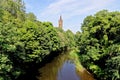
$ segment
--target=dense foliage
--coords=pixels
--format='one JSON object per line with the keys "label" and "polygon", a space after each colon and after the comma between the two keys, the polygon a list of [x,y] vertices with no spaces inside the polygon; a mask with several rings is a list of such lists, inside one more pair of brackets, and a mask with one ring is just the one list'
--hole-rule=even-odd
{"label": "dense foliage", "polygon": [[[69,37],[73,40],[73,35],[75,35],[70,31],[68,31],[66,32],[61,29],[57,29],[53,27],[52,23],[48,22],[41,22],[37,20],[35,15],[32,13],[25,13],[25,9],[24,4],[22,0],[4,0],[0,1],[0,80],[13,80],[17,79],[20,75],[24,75],[26,73],[26,69],[28,69],[35,64],[37,64],[41,62],[45,57],[51,54],[55,55],[52,53],[56,51],[56,55],[58,51],[66,50],[63,48],[67,48],[70,43],[68,44],[69,43],[65,40]],[[74,43],[71,44],[74,45]],[[72,36],[70,36],[71,34]]]}
{"label": "dense foliage", "polygon": [[89,16],[85,18],[83,23],[82,26],[82,33],[78,41],[79,45],[78,44],[80,51],[80,57],[81,61],[84,66],[85,67],[91,72],[92,72],[97,79],[98,80],[119,80],[120,78],[120,12],[109,12],[106,10],[102,10],[104,11],[101,11],[92,16]]}
{"label": "dense foliage", "polygon": [[75,34],[73,33],[69,30],[65,31],[59,28],[57,28],[53,27],[52,23],[48,22],[41,22],[37,20],[35,15],[32,13],[26,13],[25,10],[25,5],[23,1],[21,0],[1,0],[0,3],[0,80],[19,80],[18,78],[21,76],[26,74],[27,70],[28,70],[37,64],[41,63],[47,56],[52,55],[52,56],[62,51],[73,48],[74,47],[78,47],[80,51],[80,54],[79,52],[81,62],[85,68],[87,68],[90,72],[94,74],[95,78],[98,80],[119,80],[120,78],[120,12],[109,12],[106,10],[101,11],[92,16],[89,16],[85,18],[83,23],[82,26],[82,33],[78,32]]}
{"label": "dense foliage", "polygon": [[61,30],[63,29],[57,28],[56,27],[58,35],[60,38],[61,48],[62,46],[65,50],[65,48],[70,48],[68,49],[75,47],[76,46],[76,42],[74,41],[78,41],[74,39],[76,39],[75,34],[71,31],[69,30],[65,31]]}

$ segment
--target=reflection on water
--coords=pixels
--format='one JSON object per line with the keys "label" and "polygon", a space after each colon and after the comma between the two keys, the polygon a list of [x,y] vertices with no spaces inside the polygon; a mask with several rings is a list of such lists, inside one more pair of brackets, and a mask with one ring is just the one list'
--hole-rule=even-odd
{"label": "reflection on water", "polygon": [[76,73],[75,67],[74,63],[69,60],[67,62],[66,60],[62,67],[63,68],[59,69],[58,73],[57,80],[80,80]]}
{"label": "reflection on water", "polygon": [[[92,79],[90,78],[91,76],[87,74],[87,77],[85,73],[83,78],[82,74],[82,72],[78,70],[76,70],[75,65],[73,62],[72,58],[71,60],[68,53],[64,53],[66,54],[62,54],[57,57],[53,58],[55,59],[53,60],[48,63],[43,67],[39,69],[40,75],[38,77],[39,80],[89,80],[93,80],[93,77]],[[87,78],[84,79],[85,76]],[[88,76],[89,79],[87,79]],[[81,79],[80,78],[81,76]]]}

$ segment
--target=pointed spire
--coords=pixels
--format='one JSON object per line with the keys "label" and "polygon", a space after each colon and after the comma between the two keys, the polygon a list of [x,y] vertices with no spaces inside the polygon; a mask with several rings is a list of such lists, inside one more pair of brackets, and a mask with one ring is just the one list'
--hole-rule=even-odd
{"label": "pointed spire", "polygon": [[62,20],[62,16],[60,14],[60,20]]}

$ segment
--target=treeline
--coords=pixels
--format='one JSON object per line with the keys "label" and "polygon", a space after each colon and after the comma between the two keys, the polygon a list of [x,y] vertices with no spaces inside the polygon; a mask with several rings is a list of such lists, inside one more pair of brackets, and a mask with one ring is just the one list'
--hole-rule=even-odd
{"label": "treeline", "polygon": [[82,65],[86,68],[94,75],[95,79],[100,80],[120,80],[120,12],[116,11],[114,12],[110,12],[106,10],[103,10],[98,12],[94,15],[88,16],[85,18],[81,28],[82,32],[80,36],[78,41],[78,45],[80,52],[79,54]]}
{"label": "treeline", "polygon": [[35,15],[32,13],[26,13],[25,10],[25,5],[23,1],[21,0],[1,0],[0,3],[0,80],[16,80],[22,75],[26,74],[26,70],[35,65],[41,63],[42,60],[47,56],[53,54],[53,52],[56,52],[56,54],[67,49],[72,47],[76,45],[74,39],[75,41],[75,37],[74,35],[70,30],[66,31],[66,32],[61,29],[53,27],[52,23],[48,22],[42,22],[37,20]]}
{"label": "treeline", "polygon": [[27,70],[32,69],[34,65],[35,66],[43,61],[46,57],[47,56],[57,54],[68,49],[70,49],[74,47],[78,48],[79,52],[78,54],[80,58],[80,61],[85,68],[94,75],[95,79],[100,80],[119,80],[120,78],[120,12],[109,12],[106,10],[101,11],[96,13],[95,15],[87,16],[84,20],[82,24],[81,31],[83,32],[78,32],[74,35],[70,30],[64,31],[62,29],[56,28],[49,22],[42,22],[37,20],[35,15],[32,13],[26,13],[25,10],[25,5],[23,1],[21,0],[0,0],[0,80],[19,80],[20,77],[26,74]]}

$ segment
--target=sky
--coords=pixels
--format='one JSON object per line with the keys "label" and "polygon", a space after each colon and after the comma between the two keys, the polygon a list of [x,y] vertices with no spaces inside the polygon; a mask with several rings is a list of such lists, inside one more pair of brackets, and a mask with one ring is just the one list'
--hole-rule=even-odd
{"label": "sky", "polygon": [[48,22],[46,21],[52,22],[52,24],[56,27],[58,27],[58,21],[61,14],[63,21],[63,28],[65,31],[69,29],[70,30],[75,33],[76,32],[81,30],[81,25],[83,22],[84,18],[90,15],[94,15],[97,12],[104,9],[110,11],[120,11],[120,0],[22,0],[25,2],[26,8],[26,12],[29,13],[27,12],[32,12],[36,15],[37,19],[43,22]]}

